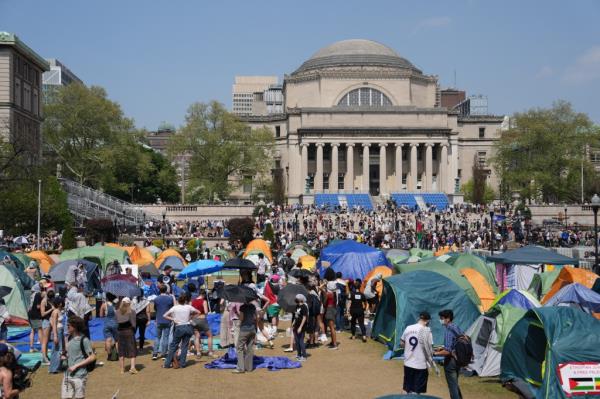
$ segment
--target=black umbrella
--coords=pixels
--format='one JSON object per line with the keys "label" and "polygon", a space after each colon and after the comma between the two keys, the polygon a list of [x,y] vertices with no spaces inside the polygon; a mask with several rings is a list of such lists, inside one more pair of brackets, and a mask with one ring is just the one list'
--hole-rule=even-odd
{"label": "black umbrella", "polygon": [[299,279],[297,278],[305,277],[309,277],[314,274],[313,273],[306,269],[292,269],[288,274],[293,277]]}
{"label": "black umbrella", "polygon": [[4,297],[8,295],[12,292],[12,288],[7,286],[0,286],[0,298]]}
{"label": "black umbrella", "polygon": [[234,258],[229,260],[223,265],[223,269],[229,269],[250,270],[256,270],[257,266],[251,261],[246,259],[236,258]]}
{"label": "black umbrella", "polygon": [[294,312],[296,308],[295,298],[297,294],[301,294],[308,298],[308,292],[304,286],[299,284],[289,284],[281,289],[277,297],[278,298],[277,303],[282,307],[284,311],[289,312]]}
{"label": "black umbrella", "polygon": [[246,303],[259,299],[257,293],[252,289],[248,287],[233,285],[227,285],[218,290],[218,296],[227,300],[231,302]]}

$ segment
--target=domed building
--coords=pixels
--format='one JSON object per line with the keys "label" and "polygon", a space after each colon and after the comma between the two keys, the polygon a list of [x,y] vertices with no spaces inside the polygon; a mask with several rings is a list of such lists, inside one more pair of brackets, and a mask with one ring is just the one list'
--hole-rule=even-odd
{"label": "domed building", "polygon": [[468,99],[453,107],[443,107],[437,76],[425,74],[411,62],[387,46],[370,40],[357,39],[337,42],[321,49],[289,75],[285,75],[283,84],[284,114],[247,116],[243,119],[254,127],[268,126],[276,136],[277,148],[274,168],[282,173],[288,200],[293,203],[332,202],[344,205],[346,195],[360,193],[383,198],[403,198],[402,194],[428,198],[427,193],[445,193],[451,200],[460,201],[459,187],[470,179],[473,162],[478,162],[489,171],[489,182],[495,186],[495,179],[487,163],[504,117],[487,115],[471,116],[468,111]]}

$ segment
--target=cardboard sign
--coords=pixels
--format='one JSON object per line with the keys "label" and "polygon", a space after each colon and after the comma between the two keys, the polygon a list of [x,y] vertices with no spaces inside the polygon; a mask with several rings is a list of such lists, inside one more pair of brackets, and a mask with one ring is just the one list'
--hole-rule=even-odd
{"label": "cardboard sign", "polygon": [[121,274],[126,274],[126,270],[130,268],[132,273],[131,273],[134,277],[138,278],[138,275],[139,269],[137,264],[121,264]]}
{"label": "cardboard sign", "polygon": [[571,362],[558,364],[557,372],[561,386],[567,397],[574,397],[580,395],[596,395],[600,396],[600,363],[596,362]]}

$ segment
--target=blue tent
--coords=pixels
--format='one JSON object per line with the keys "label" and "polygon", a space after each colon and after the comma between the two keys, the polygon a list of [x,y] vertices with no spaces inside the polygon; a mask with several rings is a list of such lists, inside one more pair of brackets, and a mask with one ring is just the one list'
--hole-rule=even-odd
{"label": "blue tent", "polygon": [[205,275],[220,271],[223,269],[224,263],[219,261],[209,259],[207,260],[199,260],[191,263],[184,269],[179,273],[178,278],[183,279]]}
{"label": "blue tent", "polygon": [[599,294],[584,286],[578,283],[573,283],[567,285],[562,288],[553,296],[550,299],[544,306],[568,306],[580,308],[588,313],[600,313],[600,294]]}
{"label": "blue tent", "polygon": [[165,270],[163,269],[167,266],[171,266],[172,267],[174,271],[180,271],[184,269],[185,265],[182,259],[176,256],[167,256],[160,264],[159,270]]}
{"label": "blue tent", "polygon": [[344,279],[362,279],[374,268],[378,266],[392,266],[383,251],[351,240],[346,240],[328,246],[322,250],[317,265],[317,269],[323,278],[326,269],[331,268],[336,272],[341,272]]}
{"label": "blue tent", "polygon": [[514,307],[526,310],[536,308],[541,306],[537,300],[532,295],[525,291],[520,291],[516,289],[509,289],[499,295],[490,308],[491,308],[497,305],[510,305]]}
{"label": "blue tent", "polygon": [[89,292],[100,289],[101,286],[100,281],[100,270],[97,264],[84,259],[72,259],[68,260],[62,261],[51,266],[49,273],[53,281],[57,283],[65,283],[67,273],[70,267],[76,266],[80,263],[84,265],[86,272],[88,288]]}

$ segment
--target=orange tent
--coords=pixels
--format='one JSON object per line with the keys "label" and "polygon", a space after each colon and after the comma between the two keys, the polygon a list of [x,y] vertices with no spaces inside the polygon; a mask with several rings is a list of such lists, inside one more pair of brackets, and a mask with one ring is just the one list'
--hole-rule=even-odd
{"label": "orange tent", "polygon": [[591,289],[598,278],[598,275],[585,269],[564,266],[561,270],[558,276],[547,293],[540,302],[544,304],[564,286],[573,283],[578,283],[586,287]]}
{"label": "orange tent", "polygon": [[273,263],[273,259],[270,247],[265,240],[259,239],[254,239],[248,244],[244,253],[244,259],[248,255],[250,251],[259,251],[263,253],[267,257],[271,263]]}
{"label": "orange tent", "polygon": [[481,301],[481,310],[485,312],[490,308],[494,301],[496,296],[493,289],[483,275],[476,270],[472,268],[464,268],[459,271],[469,282],[474,289]]}
{"label": "orange tent", "polygon": [[[374,278],[377,274],[381,274],[383,279],[392,275],[392,269],[386,266],[377,266],[368,273],[365,277],[363,281],[360,290],[363,294],[367,283]],[[382,293],[383,288],[383,284],[380,282],[378,282],[376,288],[380,298]]]}
{"label": "orange tent", "polygon": [[302,264],[302,269],[314,270],[316,266],[317,259],[314,257],[310,255],[304,255],[299,258],[298,262]]}
{"label": "orange tent", "polygon": [[151,252],[143,248],[141,248],[136,245],[128,247],[123,247],[127,251],[132,262],[140,266],[146,265],[154,262],[154,257]]}
{"label": "orange tent", "polygon": [[36,260],[41,270],[44,274],[48,273],[51,266],[55,263],[51,257],[43,251],[37,250],[26,254],[32,259]]}
{"label": "orange tent", "polygon": [[450,246],[443,246],[445,247],[440,247],[434,254],[435,257],[443,255],[449,252],[450,252]]}
{"label": "orange tent", "polygon": [[103,245],[107,246],[121,249],[124,249],[124,247],[116,243],[106,243]]}
{"label": "orange tent", "polygon": [[154,263],[154,264],[158,269],[162,263],[166,258],[171,256],[175,256],[179,258],[183,261],[184,265],[187,265],[187,263],[183,257],[181,256],[179,252],[173,249],[166,249],[165,251],[161,252]]}

